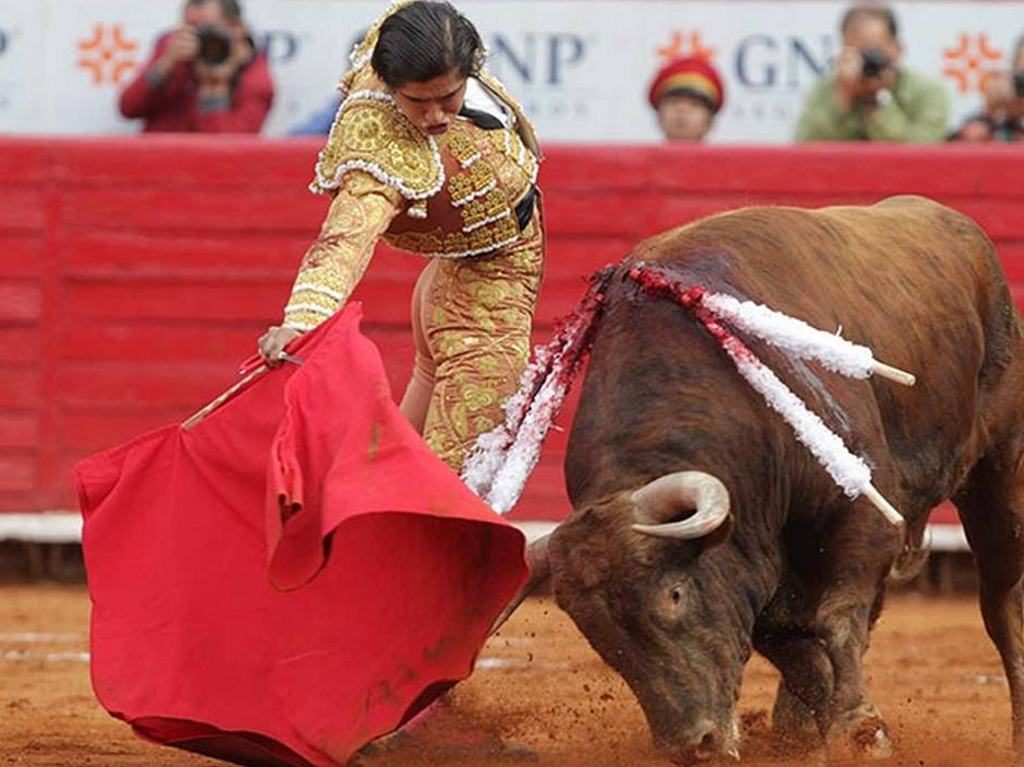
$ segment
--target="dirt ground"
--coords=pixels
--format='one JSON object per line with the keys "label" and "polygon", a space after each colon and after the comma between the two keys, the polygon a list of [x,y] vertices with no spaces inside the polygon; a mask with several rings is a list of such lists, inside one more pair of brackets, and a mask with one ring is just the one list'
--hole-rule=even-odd
{"label": "dirt ground", "polygon": [[[477,671],[453,696],[452,709],[463,722],[469,719],[537,752],[542,766],[584,767],[665,765],[651,751],[646,727],[637,703],[621,680],[602,664],[569,620],[547,599],[528,601],[482,653]],[[906,595],[891,599],[876,629],[865,663],[873,696],[888,721],[897,749],[894,758],[875,764],[905,767],[942,767],[1010,764],[1008,692],[997,656],[983,631],[974,599],[968,597],[940,598]],[[221,763],[143,742],[101,709],[92,696],[88,674],[87,624],[89,605],[85,589],[79,586],[0,586],[0,765],[34,766],[131,765],[154,767],[213,765]],[[744,765],[783,767],[820,763],[822,757],[788,754],[767,732],[766,720],[777,678],[765,661],[756,658],[748,665],[741,703],[746,735],[742,749]],[[444,763],[475,767],[498,763],[493,759],[471,753],[436,757],[400,748],[369,761],[382,767]]]}

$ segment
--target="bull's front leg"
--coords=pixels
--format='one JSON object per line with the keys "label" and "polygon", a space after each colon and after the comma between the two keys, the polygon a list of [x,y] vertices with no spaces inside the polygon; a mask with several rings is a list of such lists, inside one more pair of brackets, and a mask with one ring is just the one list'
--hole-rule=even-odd
{"label": "bull's front leg", "polygon": [[832,663],[834,679],[833,693],[829,708],[826,742],[830,752],[878,758],[891,756],[891,743],[881,714],[868,697],[862,674],[862,656],[867,644],[868,627],[867,608],[851,605],[834,610],[826,622],[823,636],[827,653]]}
{"label": "bull's front leg", "polygon": [[754,645],[782,674],[772,714],[772,726],[774,731],[785,738],[812,747],[820,743],[828,726],[827,718],[832,698],[833,678],[831,663],[822,644],[817,638],[802,634],[793,629],[777,629],[767,630],[758,626],[753,635]]}
{"label": "bull's front leg", "polygon": [[835,524],[822,544],[828,586],[819,605],[816,622],[818,632],[832,666],[833,684],[826,731],[826,742],[830,753],[873,758],[885,758],[892,754],[892,745],[880,713],[869,699],[863,679],[862,658],[867,648],[870,628],[880,608],[886,576],[902,545],[902,531],[890,525],[866,502],[860,500],[838,511]]}

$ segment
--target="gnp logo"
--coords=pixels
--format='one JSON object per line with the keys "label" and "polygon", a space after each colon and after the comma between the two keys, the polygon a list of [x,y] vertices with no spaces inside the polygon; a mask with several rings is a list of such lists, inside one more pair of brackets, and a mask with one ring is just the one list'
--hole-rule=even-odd
{"label": "gnp logo", "polygon": [[563,84],[569,70],[579,66],[586,57],[588,46],[582,37],[569,33],[539,33],[527,32],[515,41],[500,33],[493,37],[489,48],[491,56],[490,62],[496,74],[503,80],[513,73],[526,84],[555,86]]}
{"label": "gnp logo", "polygon": [[769,90],[780,87],[796,91],[806,84],[815,81],[826,73],[834,56],[834,38],[830,35],[823,35],[816,40],[787,35],[779,36],[756,34],[742,38],[738,43],[733,56],[734,72],[737,80],[745,87],[757,90]]}
{"label": "gnp logo", "polygon": [[79,55],[77,66],[91,74],[93,86],[120,83],[123,77],[134,69],[137,63],[135,55],[139,46],[138,42],[126,38],[121,24],[107,25],[96,23],[89,37],[79,40],[77,44]]}
{"label": "gnp logo", "polygon": [[512,90],[520,92],[524,109],[536,120],[585,120],[588,115],[591,96],[578,86],[570,85],[570,75],[586,61],[589,48],[588,41],[576,34],[556,32],[525,32],[517,37],[498,33],[489,40],[489,63],[496,76],[507,84]]}
{"label": "gnp logo", "polygon": [[974,91],[984,92],[989,77],[1001,70],[999,65],[1003,52],[990,44],[986,33],[971,35],[961,32],[958,42],[954,47],[945,49],[943,53],[944,62],[943,75],[954,80],[961,95]]}
{"label": "gnp logo", "polygon": [[774,36],[766,34],[755,34],[741,38],[732,50],[718,58],[715,49],[705,43],[700,30],[674,30],[668,43],[657,48],[657,56],[663,63],[676,58],[696,57],[728,70],[740,85],[753,90],[766,91],[781,87],[797,89],[823,75],[826,71],[833,54],[833,39],[827,35],[814,42],[795,36]]}

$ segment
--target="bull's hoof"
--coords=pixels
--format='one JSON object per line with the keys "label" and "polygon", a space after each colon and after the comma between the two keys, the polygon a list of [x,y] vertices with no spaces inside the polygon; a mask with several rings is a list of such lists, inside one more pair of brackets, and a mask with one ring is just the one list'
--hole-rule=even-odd
{"label": "bull's hoof", "polygon": [[857,719],[852,725],[840,728],[833,727],[827,740],[830,761],[839,762],[850,760],[857,762],[865,760],[882,760],[892,756],[894,749],[883,720],[877,714]]}
{"label": "bull's hoof", "polygon": [[893,744],[886,731],[883,723],[879,720],[871,725],[866,725],[853,734],[852,738],[859,752],[866,758],[879,760],[888,758],[893,755]]}

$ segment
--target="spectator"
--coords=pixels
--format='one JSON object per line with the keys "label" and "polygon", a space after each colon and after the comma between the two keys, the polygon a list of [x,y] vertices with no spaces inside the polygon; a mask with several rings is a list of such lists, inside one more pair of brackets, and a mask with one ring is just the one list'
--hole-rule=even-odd
{"label": "spectator", "polygon": [[183,25],[160,37],[149,61],[121,94],[120,109],[124,117],[144,119],[143,130],[149,132],[259,133],[272,104],[274,91],[266,55],[257,49],[244,23],[238,0],[186,0],[183,12]]}
{"label": "spectator", "polygon": [[819,81],[808,96],[796,130],[797,141],[860,140],[926,143],[940,141],[946,136],[949,105],[943,85],[900,65],[902,50],[894,12],[885,6],[857,5],[846,12],[841,23],[842,47],[836,60],[835,73]]}
{"label": "spectator", "polygon": [[712,126],[714,118],[723,105],[724,91],[721,79],[714,67],[708,62],[699,58],[674,59],[660,69],[651,84],[649,91],[649,102],[656,112],[658,124],[667,141],[702,141]]}
{"label": "spectator", "polygon": [[951,138],[954,140],[976,142],[1003,141],[1024,141],[1024,35],[1017,42],[1010,59],[1010,71],[997,73],[989,77],[985,89],[985,104],[981,112],[967,119]]}

